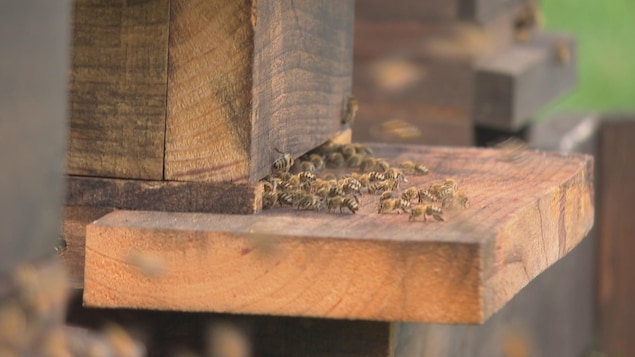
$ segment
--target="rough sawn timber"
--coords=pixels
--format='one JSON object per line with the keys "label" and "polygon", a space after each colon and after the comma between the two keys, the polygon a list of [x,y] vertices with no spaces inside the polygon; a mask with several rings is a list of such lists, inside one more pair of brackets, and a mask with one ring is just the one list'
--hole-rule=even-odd
{"label": "rough sawn timber", "polygon": [[[421,161],[428,165],[431,175],[410,178],[409,184],[423,186],[447,177],[455,177],[472,204],[469,209],[445,211],[446,222],[409,222],[405,214],[376,214],[377,197],[364,195],[358,215],[275,209],[256,215],[220,215],[216,214],[116,211],[87,226],[84,303],[89,306],[145,308],[167,310],[209,311],[341,318],[452,323],[482,323],[545,269],[565,255],[582,240],[593,224],[592,160],[590,156],[527,151],[512,157],[498,150],[375,145],[375,154],[396,163],[403,160]],[[130,256],[147,256],[160,265],[163,274],[150,276]]]}

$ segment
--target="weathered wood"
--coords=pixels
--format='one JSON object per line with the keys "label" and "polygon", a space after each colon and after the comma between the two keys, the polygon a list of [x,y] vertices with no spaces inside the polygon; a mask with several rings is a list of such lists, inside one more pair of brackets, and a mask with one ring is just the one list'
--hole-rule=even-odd
{"label": "weathered wood", "polygon": [[245,214],[258,212],[262,207],[261,197],[262,193],[262,185],[202,182],[147,181],[143,180],[127,180],[70,176],[67,179],[67,193],[66,206],[75,206],[100,207],[133,210],[149,210],[179,212],[241,213]]}
{"label": "weathered wood", "polygon": [[633,302],[635,298],[635,268],[631,254],[635,251],[635,221],[632,217],[632,205],[635,200],[635,162],[632,157],[635,152],[635,118],[624,115],[620,118],[616,116],[603,121],[600,140],[600,152],[598,160],[599,170],[599,257],[599,314],[601,349],[609,356],[626,356],[635,354],[635,342],[631,332],[635,326],[635,306]]}
{"label": "weathered wood", "polygon": [[344,100],[351,93],[353,0],[333,2],[293,1],[272,2],[198,1],[172,0],[170,17],[170,72],[168,78],[168,113],[166,137],[165,176],[169,180],[192,181],[226,181],[252,183],[265,176],[277,154],[274,148],[297,155],[316,147],[340,130]]}
{"label": "weathered wood", "polygon": [[0,32],[0,119],[0,188],[0,275],[7,272],[18,263],[30,261],[52,254],[61,215],[61,205],[63,197],[63,157],[67,135],[65,126],[66,110],[66,70],[69,58],[69,43],[68,26],[70,15],[69,2],[25,1],[5,6],[0,13],[0,21],[2,28]]}
{"label": "weathered wood", "polygon": [[68,153],[68,174],[81,175],[160,180],[163,176],[164,141],[165,137],[169,0],[157,0],[141,2],[75,0],[74,4],[72,65],[70,87],[70,139]]}
{"label": "weathered wood", "polygon": [[403,0],[393,1],[389,4],[380,0],[359,0],[356,4],[356,12],[361,17],[371,19],[375,21],[394,20],[398,21],[413,20],[445,21],[468,20],[479,22],[484,22],[490,20],[519,2],[519,0],[429,0],[424,1],[410,0]]}
{"label": "weathered wood", "polygon": [[[377,197],[364,196],[358,215],[272,210],[249,216],[120,211],[109,214],[87,227],[84,302],[93,306],[213,311],[389,320],[467,323],[482,323],[542,271],[569,252],[587,233],[593,222],[592,162],[588,156],[525,152],[520,154],[521,165],[496,150],[439,148],[376,145],[376,155],[396,162],[409,159],[426,162],[432,175],[424,177],[411,177],[411,185],[425,185],[448,176],[456,177],[471,203],[471,209],[446,212],[447,223],[408,222],[406,215],[376,213]],[[148,278],[128,257],[137,253],[150,255],[161,263],[163,275]]]}
{"label": "weathered wood", "polygon": [[[576,73],[575,42],[573,38],[565,35],[543,33],[534,37],[531,42],[514,45],[496,57],[482,61],[476,66],[475,81],[475,94],[473,112],[475,122],[480,125],[507,130],[515,130],[528,123],[532,116],[541,108],[571,89],[576,84]],[[569,58],[559,58],[559,49],[561,45],[567,48]]]}

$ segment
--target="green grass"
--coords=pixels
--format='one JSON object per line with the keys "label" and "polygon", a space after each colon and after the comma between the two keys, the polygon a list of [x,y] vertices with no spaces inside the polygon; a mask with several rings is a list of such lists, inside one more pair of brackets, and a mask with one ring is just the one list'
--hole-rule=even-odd
{"label": "green grass", "polygon": [[575,35],[578,41],[579,64],[578,71],[578,84],[575,90],[544,110],[541,116],[560,111],[591,111],[602,112],[635,111],[635,0],[542,0],[541,5],[544,15],[546,29],[565,32]]}

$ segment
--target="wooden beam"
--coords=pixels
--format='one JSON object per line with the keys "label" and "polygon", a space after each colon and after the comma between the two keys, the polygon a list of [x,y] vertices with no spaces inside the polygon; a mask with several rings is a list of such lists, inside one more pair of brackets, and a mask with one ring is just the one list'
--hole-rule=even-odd
{"label": "wooden beam", "polygon": [[[406,215],[376,213],[377,198],[364,195],[358,215],[303,212],[282,209],[265,211],[256,216],[117,211],[87,226],[84,302],[89,306],[146,308],[172,310],[211,311],[406,321],[428,321],[452,323],[482,323],[541,272],[574,248],[591,228],[593,221],[592,159],[588,156],[525,152],[511,160],[505,152],[490,150],[378,145],[373,147],[377,155],[393,162],[412,160],[426,162],[432,175],[412,177],[409,184],[426,186],[435,180],[456,177],[471,203],[470,209],[446,212],[447,223],[409,222]],[[160,265],[162,274],[151,277],[144,275],[135,254],[147,255]]]}
{"label": "wooden beam", "polygon": [[477,63],[475,78],[475,94],[473,112],[475,122],[480,125],[505,130],[516,130],[529,122],[538,110],[570,90],[576,84],[576,45],[573,38],[565,35],[541,33],[528,43],[516,44],[496,57]]}
{"label": "wooden beam", "polygon": [[96,176],[159,180],[163,178],[164,141],[165,137],[169,0],[158,0],[130,3],[122,0],[103,2],[87,0],[75,0],[73,12],[73,44],[70,89],[70,139],[68,153],[68,173],[74,175]]}
{"label": "wooden beam", "polygon": [[635,133],[635,119],[631,116],[624,115],[605,118],[601,129],[600,150],[598,161],[599,169],[599,260],[599,317],[601,344],[601,350],[610,356],[631,355],[635,353],[635,342],[630,333],[635,325],[635,306],[633,302],[635,298],[635,268],[633,264],[632,254],[635,250],[635,222],[632,218],[631,210],[632,204],[635,200],[635,189],[632,184],[635,180],[635,164],[632,158],[635,148],[633,137]]}
{"label": "wooden beam", "polygon": [[66,117],[66,76],[69,58],[69,36],[70,4],[66,1],[54,2],[30,0],[6,6],[0,14],[2,29],[0,36],[0,79],[0,132],[2,136],[0,143],[0,220],[0,276],[8,272],[17,264],[31,261],[52,255],[61,216],[61,207],[63,196],[63,159],[67,136],[65,123]]}
{"label": "wooden beam", "polygon": [[105,207],[117,209],[140,210],[149,210],[181,212],[241,213],[245,214],[258,212],[262,207],[261,199],[262,185],[203,182],[183,182],[161,181],[129,180],[68,176],[67,181],[67,191],[66,206]]}
{"label": "wooden beam", "polygon": [[190,181],[215,181],[253,183],[266,175],[277,154],[274,148],[297,155],[312,149],[327,140],[341,129],[342,112],[345,100],[351,93],[353,0],[333,2],[295,1],[270,2],[200,1],[172,0],[170,14],[170,70],[168,78],[168,115],[166,132],[165,175],[167,180]]}

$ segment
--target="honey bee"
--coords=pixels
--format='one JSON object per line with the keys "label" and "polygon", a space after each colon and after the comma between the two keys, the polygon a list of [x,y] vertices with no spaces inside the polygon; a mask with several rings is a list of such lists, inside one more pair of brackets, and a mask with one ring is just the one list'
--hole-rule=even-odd
{"label": "honey bee", "polygon": [[377,165],[377,159],[373,157],[368,156],[364,158],[360,164],[360,171],[365,172],[365,171],[374,169]]}
{"label": "honey bee", "polygon": [[357,152],[355,146],[352,144],[346,144],[341,147],[340,152],[343,156],[343,157],[347,159],[356,154],[357,154]]}
{"label": "honey bee", "polygon": [[378,208],[378,213],[386,213],[395,210],[401,210],[405,213],[407,213],[407,210],[410,206],[410,202],[399,198],[391,198],[380,201]]}
{"label": "honey bee", "polygon": [[359,207],[358,203],[354,200],[348,197],[336,196],[329,199],[327,203],[328,208],[329,212],[333,209],[339,207],[341,213],[343,208],[346,208],[354,214],[358,211]]}
{"label": "honey bee", "polygon": [[364,158],[364,156],[360,154],[354,154],[349,157],[348,158],[346,161],[347,166],[353,168],[361,167],[361,163],[363,162]]}
{"label": "honey bee", "polygon": [[386,160],[382,159],[377,159],[376,164],[379,169],[385,172],[386,171],[390,168],[390,166],[388,162]]}
{"label": "honey bee", "polygon": [[469,208],[469,203],[468,198],[460,191],[452,191],[442,198],[442,208],[453,208],[455,203],[459,205],[463,208]]}
{"label": "honey bee", "polygon": [[322,205],[322,200],[317,196],[313,194],[309,193],[304,193],[296,197],[297,203],[297,210],[314,210],[318,211]]}
{"label": "honey bee", "polygon": [[537,5],[532,1],[525,5],[516,18],[514,22],[514,27],[516,39],[521,42],[524,42],[530,39],[531,30],[541,25],[542,20],[542,16],[540,11]]}
{"label": "honey bee", "polygon": [[503,155],[503,160],[517,162],[522,159],[522,153],[528,148],[528,144],[524,141],[515,137],[511,137],[506,140],[495,145],[495,148],[499,150]]}
{"label": "honey bee", "polygon": [[566,43],[561,42],[557,44],[556,45],[556,56],[559,64],[564,65],[566,65],[570,63],[571,59],[571,51],[569,47],[568,47]]}
{"label": "honey bee", "polygon": [[327,173],[322,176],[323,180],[328,181],[336,181],[337,179],[337,177],[332,173]]}
{"label": "honey bee", "polygon": [[307,172],[315,174],[318,171],[312,161],[302,161],[300,165],[300,172]]}
{"label": "honey bee", "polygon": [[346,178],[342,180],[341,189],[346,193],[350,193],[357,194],[361,195],[361,189],[362,185],[361,182],[356,179],[352,178]]}
{"label": "honey bee", "polygon": [[278,202],[280,206],[287,205],[292,207],[298,194],[294,191],[286,191],[284,192],[280,192],[277,196],[277,202]]}
{"label": "honey bee", "polygon": [[275,172],[288,172],[291,167],[293,166],[294,162],[294,158],[291,154],[285,153],[276,148],[275,147],[276,152],[280,153],[282,155],[272,163],[272,171]]}
{"label": "honey bee", "polygon": [[369,147],[363,144],[357,143],[353,143],[349,145],[351,145],[353,146],[357,154],[367,155],[371,155],[373,154],[373,150]]}
{"label": "honey bee", "polygon": [[411,209],[409,217],[409,221],[415,221],[419,217],[423,217],[424,221],[427,221],[427,216],[432,216],[435,220],[440,221],[444,221],[442,209],[438,207],[430,205],[416,205]]}
{"label": "honey bee", "polygon": [[416,198],[418,198],[418,194],[419,190],[418,188],[413,186],[409,188],[402,193],[401,198],[404,200],[411,201]]}
{"label": "honey bee", "polygon": [[262,202],[262,208],[265,209],[269,209],[273,207],[278,200],[278,192],[274,191],[266,191],[263,193]]}
{"label": "honey bee", "polygon": [[380,196],[380,201],[384,201],[384,200],[397,198],[399,197],[397,192],[393,191],[384,191]]}
{"label": "honey bee", "polygon": [[309,156],[309,160],[314,166],[316,170],[320,170],[324,168],[325,166],[324,160],[323,160],[322,156],[321,156],[317,154],[310,154]]}
{"label": "honey bee", "polygon": [[405,161],[400,164],[401,168],[407,171],[412,172],[417,175],[427,175],[428,173],[428,169],[426,166],[412,162],[413,161]]}
{"label": "honey bee", "polygon": [[417,194],[419,204],[420,203],[424,201],[437,202],[438,200],[437,196],[433,194],[427,189],[420,189]]}
{"label": "honey bee", "polygon": [[387,181],[380,181],[372,184],[367,188],[368,193],[375,194],[381,194],[387,191],[392,191],[390,185]]}
{"label": "honey bee", "polygon": [[408,181],[402,171],[396,168],[390,168],[384,172],[384,177],[387,179],[392,179],[399,182],[408,182]]}
{"label": "honey bee", "polygon": [[346,103],[344,113],[342,119],[342,124],[346,125],[347,124],[352,124],[356,116],[358,109],[358,102],[356,98],[352,96],[349,96],[346,101]]}
{"label": "honey bee", "polygon": [[334,152],[330,154],[329,155],[327,159],[327,167],[336,168],[340,168],[344,165],[345,161],[344,156],[339,152]]}
{"label": "honey bee", "polygon": [[373,182],[380,181],[385,181],[386,179],[385,175],[383,173],[374,171],[369,173],[368,172],[369,181]]}

